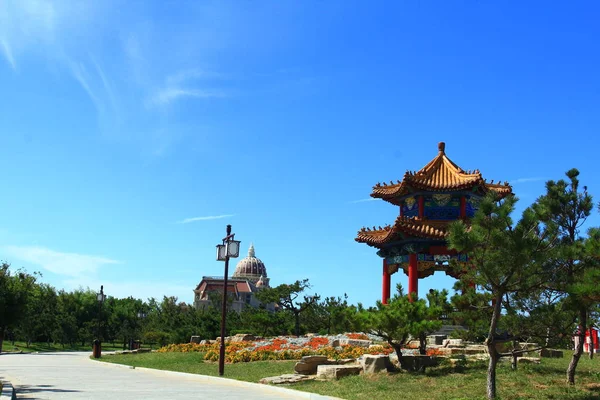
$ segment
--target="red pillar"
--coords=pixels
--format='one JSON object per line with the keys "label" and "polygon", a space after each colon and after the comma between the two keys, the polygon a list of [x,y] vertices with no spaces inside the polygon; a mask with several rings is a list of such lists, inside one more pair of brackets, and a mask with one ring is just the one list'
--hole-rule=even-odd
{"label": "red pillar", "polygon": [[419,209],[418,210],[419,214],[419,218],[423,218],[424,216],[424,196],[420,195],[418,198],[418,205]]}
{"label": "red pillar", "polygon": [[463,194],[460,199],[460,216],[461,218],[465,218],[466,216],[466,198]]}
{"label": "red pillar", "polygon": [[383,270],[382,293],[382,302],[383,304],[387,304],[390,297],[391,276],[389,272],[387,263],[385,259],[383,261]]}
{"label": "red pillar", "polygon": [[[416,253],[411,253],[409,256],[408,279],[408,292],[411,297],[415,299],[418,298],[418,272],[417,267],[418,261]],[[414,297],[412,296],[414,292]]]}

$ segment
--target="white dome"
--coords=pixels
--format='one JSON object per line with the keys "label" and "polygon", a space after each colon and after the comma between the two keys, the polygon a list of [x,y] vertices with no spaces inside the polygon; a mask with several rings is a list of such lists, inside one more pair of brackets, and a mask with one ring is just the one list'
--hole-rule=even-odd
{"label": "white dome", "polygon": [[266,278],[267,276],[266,268],[263,262],[255,256],[255,252],[253,244],[251,244],[248,252],[248,256],[239,261],[233,274],[233,278],[245,278],[251,280],[258,281],[262,276]]}

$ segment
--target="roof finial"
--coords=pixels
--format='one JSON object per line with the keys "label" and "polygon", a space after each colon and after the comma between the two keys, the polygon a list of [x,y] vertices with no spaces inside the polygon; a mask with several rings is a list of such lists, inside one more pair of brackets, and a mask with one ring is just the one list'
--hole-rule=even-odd
{"label": "roof finial", "polygon": [[254,243],[251,243],[248,251],[248,257],[255,257],[255,250],[253,244]]}
{"label": "roof finial", "polygon": [[445,142],[439,142],[438,147],[440,153],[443,154],[445,153]]}

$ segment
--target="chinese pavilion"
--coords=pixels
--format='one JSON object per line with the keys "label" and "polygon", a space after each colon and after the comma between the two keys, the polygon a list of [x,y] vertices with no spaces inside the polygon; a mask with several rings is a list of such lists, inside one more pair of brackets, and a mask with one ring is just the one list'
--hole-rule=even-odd
{"label": "chinese pavilion", "polygon": [[402,181],[376,184],[370,197],[382,199],[399,207],[399,214],[393,225],[375,228],[361,228],[355,240],[379,249],[377,253],[383,260],[383,274],[382,301],[385,305],[390,297],[391,275],[401,269],[408,275],[408,293],[418,295],[418,279],[432,275],[436,271],[442,271],[455,278],[460,278],[460,272],[450,268],[449,261],[453,259],[461,263],[468,262],[468,256],[448,249],[446,239],[450,223],[456,220],[468,221],[474,214],[482,197],[490,191],[495,191],[501,198],[512,194],[512,188],[507,182],[501,183],[488,182],[483,179],[479,170],[465,171],[448,158],[445,153],[445,142],[438,144],[439,154],[418,172],[406,171]]}

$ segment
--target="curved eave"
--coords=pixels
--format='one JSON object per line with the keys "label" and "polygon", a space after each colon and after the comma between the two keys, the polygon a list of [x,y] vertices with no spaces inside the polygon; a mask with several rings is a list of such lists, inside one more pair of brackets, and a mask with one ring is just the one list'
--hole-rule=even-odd
{"label": "curved eave", "polygon": [[379,227],[379,229],[373,227],[373,229],[364,227],[359,231],[355,240],[360,243],[365,243],[370,246],[375,247],[379,247],[389,242],[395,233],[394,229],[388,225],[383,228]]}
{"label": "curved eave", "polygon": [[359,231],[355,241],[366,244],[373,247],[381,247],[389,243],[403,239],[407,237],[444,240],[447,235],[447,227],[448,223],[444,222],[433,222],[412,217],[398,217],[395,222],[394,226],[388,226],[376,228],[363,228]]}
{"label": "curved eave", "polygon": [[452,221],[444,222],[434,222],[411,217],[407,217],[399,216],[396,220],[394,226],[395,230],[403,233],[408,236],[421,238],[436,239],[445,239],[447,235],[447,226]]}
{"label": "curved eave", "polygon": [[485,187],[487,191],[493,191],[495,192],[502,198],[512,194],[512,187],[509,185],[505,183],[506,184],[495,184],[487,183],[486,182]]}

